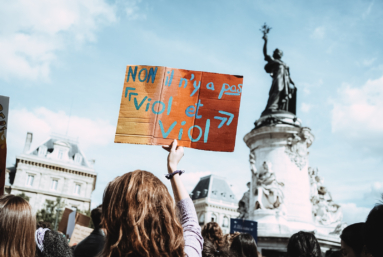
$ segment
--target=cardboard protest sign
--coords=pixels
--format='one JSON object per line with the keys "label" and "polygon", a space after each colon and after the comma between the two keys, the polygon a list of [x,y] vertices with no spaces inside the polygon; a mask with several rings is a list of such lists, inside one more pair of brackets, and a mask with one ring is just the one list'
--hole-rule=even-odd
{"label": "cardboard protest sign", "polygon": [[243,77],[241,76],[177,69],[155,66],[134,65],[136,66],[127,66],[126,71],[115,138],[115,143],[124,143],[158,145],[170,144],[173,139],[177,139],[179,145],[198,149],[229,152],[234,151],[239,110],[242,91]]}
{"label": "cardboard protest sign", "polygon": [[6,164],[7,146],[6,139],[8,122],[9,102],[9,97],[3,96],[0,95],[0,196],[4,195],[5,183]]}
{"label": "cardboard protest sign", "polygon": [[70,240],[69,246],[73,246],[73,245],[77,244],[90,235],[93,230],[93,229],[83,226],[76,224],[74,228],[73,233]]}
{"label": "cardboard protest sign", "polygon": [[63,212],[61,220],[58,227],[58,231],[62,232],[63,234],[67,235],[68,227],[70,225],[69,231],[73,231],[73,229],[76,224],[87,227],[89,226],[90,219],[91,218],[87,216],[77,212],[75,212],[75,219],[74,225],[72,221],[69,225],[68,223],[70,214],[75,211],[71,210],[73,209],[65,208],[64,212]]}

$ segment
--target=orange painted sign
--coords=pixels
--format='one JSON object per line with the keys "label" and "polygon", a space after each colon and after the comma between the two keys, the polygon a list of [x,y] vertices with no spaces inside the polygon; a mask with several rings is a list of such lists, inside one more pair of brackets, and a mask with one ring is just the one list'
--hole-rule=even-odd
{"label": "orange painted sign", "polygon": [[243,76],[231,75],[187,70],[156,66],[133,65],[127,66],[121,100],[121,104],[115,138],[115,143],[124,143],[158,145],[169,145],[173,139],[177,139],[179,145],[198,149],[230,152],[234,151],[240,103],[242,92]]}

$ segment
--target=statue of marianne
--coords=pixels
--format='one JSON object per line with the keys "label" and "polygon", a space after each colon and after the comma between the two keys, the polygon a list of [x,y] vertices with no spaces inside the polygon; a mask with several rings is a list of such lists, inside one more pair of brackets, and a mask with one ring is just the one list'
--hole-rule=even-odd
{"label": "statue of marianne", "polygon": [[261,116],[274,113],[275,112],[281,110],[290,112],[296,115],[296,89],[295,85],[290,76],[289,67],[281,59],[283,55],[282,51],[276,48],[272,57],[267,54],[267,40],[268,42],[267,32],[264,31],[264,35],[263,38],[265,42],[264,43],[263,51],[265,59],[267,63],[265,66],[265,71],[271,75],[272,79],[272,84],[269,93],[269,98],[265,109]]}

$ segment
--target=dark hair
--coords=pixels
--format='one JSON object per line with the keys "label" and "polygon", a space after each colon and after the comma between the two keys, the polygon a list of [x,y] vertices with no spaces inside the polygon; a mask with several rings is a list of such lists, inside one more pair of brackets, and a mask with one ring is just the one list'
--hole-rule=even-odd
{"label": "dark hair", "polygon": [[44,235],[44,239],[43,243],[44,249],[42,253],[39,248],[38,249],[36,245],[36,256],[41,257],[72,257],[73,255],[72,251],[70,248],[64,235],[52,230],[47,230]]}
{"label": "dark hair", "polygon": [[364,238],[364,242],[367,249],[368,253],[372,254],[373,257],[383,256],[383,204],[375,206],[370,212],[365,223]]}
{"label": "dark hair", "polygon": [[99,228],[101,223],[102,207],[102,205],[99,205],[99,206],[92,210],[91,213],[91,217],[93,224],[95,228]]}
{"label": "dark hair", "polygon": [[363,239],[363,232],[365,225],[365,223],[356,223],[346,227],[342,232],[340,236],[344,243],[348,245],[357,255],[360,255],[363,249],[364,244]]}
{"label": "dark hair", "polygon": [[254,239],[250,234],[246,233],[242,233],[234,238],[230,247],[231,252],[236,256],[239,257],[247,257],[258,256],[258,252],[256,243]]}
{"label": "dark hair", "polygon": [[321,249],[319,244],[316,238],[313,233],[305,232],[301,231],[299,232],[294,234],[290,237],[287,248],[287,255],[290,257],[321,257]]}
{"label": "dark hair", "polygon": [[203,226],[201,233],[204,239],[204,240],[208,240],[212,242],[216,247],[221,246],[222,246],[224,241],[223,234],[222,230],[218,223],[214,222],[210,222],[206,224]]}
{"label": "dark hair", "polygon": [[12,195],[4,195],[0,197],[0,256],[5,257],[29,257],[35,255],[35,242],[34,235],[36,222],[35,217],[32,213],[31,207],[29,203],[21,197]]}
{"label": "dark hair", "polygon": [[101,225],[106,231],[105,247],[101,256],[105,257],[116,256],[156,256],[177,257],[184,256],[184,247],[183,230],[175,211],[175,204],[165,185],[156,176],[149,172],[141,170],[137,170],[125,174],[117,178],[108,185],[104,192],[102,208],[102,220]]}
{"label": "dark hair", "polygon": [[229,257],[231,256],[229,251],[228,251],[227,247],[220,247],[216,245],[212,242],[209,240],[208,240],[204,241],[204,242],[202,254],[202,257]]}

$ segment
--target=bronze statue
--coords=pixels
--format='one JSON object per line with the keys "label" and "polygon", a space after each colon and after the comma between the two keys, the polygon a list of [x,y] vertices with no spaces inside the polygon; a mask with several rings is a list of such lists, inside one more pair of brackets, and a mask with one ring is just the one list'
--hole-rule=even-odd
{"label": "bronze statue", "polygon": [[271,28],[264,24],[261,30],[263,33],[264,44],[263,51],[267,63],[265,66],[265,71],[273,78],[271,87],[269,93],[269,98],[265,109],[262,114],[262,116],[273,113],[278,112],[285,111],[293,113],[295,116],[296,112],[296,89],[295,85],[290,76],[289,67],[281,59],[283,55],[282,51],[276,48],[272,57],[267,54],[267,43],[268,39],[267,35]]}

